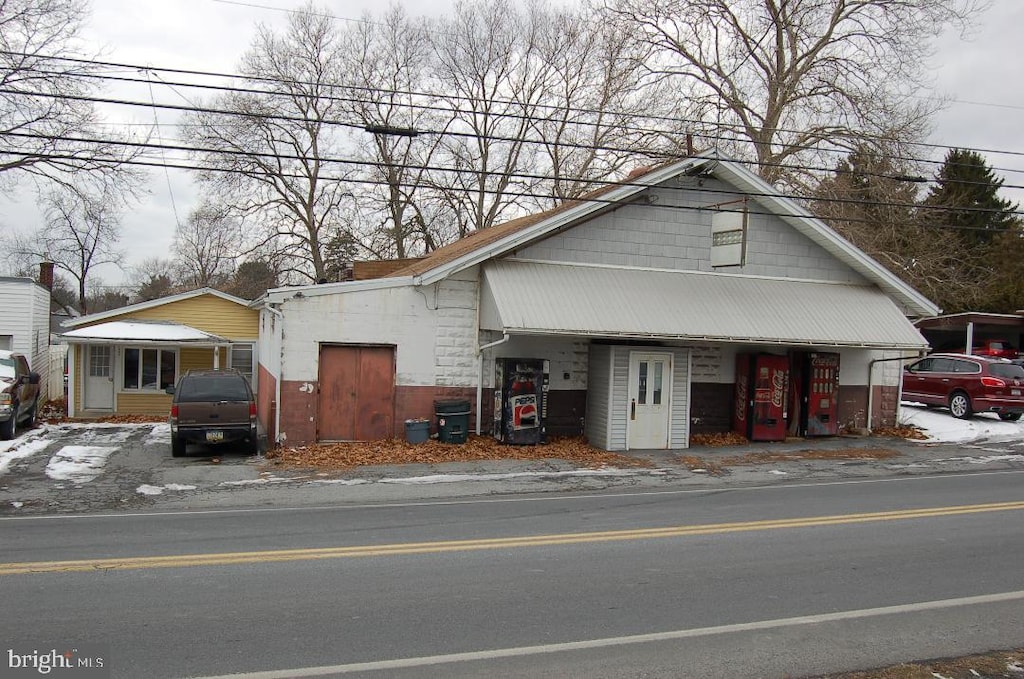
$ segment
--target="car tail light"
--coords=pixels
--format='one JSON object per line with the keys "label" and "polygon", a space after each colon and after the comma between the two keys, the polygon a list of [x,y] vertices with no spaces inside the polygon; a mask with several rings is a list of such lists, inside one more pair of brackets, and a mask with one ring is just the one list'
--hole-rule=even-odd
{"label": "car tail light", "polygon": [[170,411],[170,415],[171,419],[176,421],[179,416],[179,405],[172,405]]}
{"label": "car tail light", "polygon": [[255,402],[250,402],[249,407],[249,414],[250,418],[255,418],[257,414],[257,407]]}
{"label": "car tail light", "polygon": [[982,385],[989,387],[1005,387],[1006,383],[1001,379],[989,376],[985,376],[981,378]]}

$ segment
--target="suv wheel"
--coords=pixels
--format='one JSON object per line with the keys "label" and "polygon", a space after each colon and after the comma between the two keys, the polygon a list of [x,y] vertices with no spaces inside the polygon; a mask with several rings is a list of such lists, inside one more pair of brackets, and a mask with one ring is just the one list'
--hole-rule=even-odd
{"label": "suv wheel", "polygon": [[16,417],[15,415],[17,406],[15,404],[15,409],[10,418],[5,422],[0,422],[0,440],[10,440],[14,438],[16,426]]}
{"label": "suv wheel", "polygon": [[177,436],[172,436],[171,443],[172,457],[184,457],[186,453],[185,451],[186,445],[184,440]]}
{"label": "suv wheel", "polygon": [[1016,421],[1020,419],[1023,413],[1016,413],[1012,412],[1010,413],[1000,413],[999,416],[1001,420],[1006,421]]}
{"label": "suv wheel", "polygon": [[31,407],[28,412],[23,425],[27,428],[31,428],[35,425],[37,412],[38,402],[38,397],[33,403]]}
{"label": "suv wheel", "polygon": [[969,396],[966,393],[958,391],[953,393],[950,397],[949,402],[949,407],[952,414],[959,419],[968,419],[972,417],[973,413]]}

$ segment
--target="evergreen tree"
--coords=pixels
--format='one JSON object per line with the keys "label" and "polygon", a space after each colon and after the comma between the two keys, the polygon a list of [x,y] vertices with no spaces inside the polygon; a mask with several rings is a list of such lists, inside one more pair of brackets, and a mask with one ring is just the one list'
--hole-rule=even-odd
{"label": "evergreen tree", "polygon": [[1016,213],[1018,206],[1010,201],[999,197],[998,193],[1003,184],[1003,179],[996,177],[982,155],[974,151],[963,149],[950,149],[923,204],[921,215],[924,226],[942,227],[942,232],[958,238],[968,248],[991,245],[997,234],[1015,229],[1017,225]]}

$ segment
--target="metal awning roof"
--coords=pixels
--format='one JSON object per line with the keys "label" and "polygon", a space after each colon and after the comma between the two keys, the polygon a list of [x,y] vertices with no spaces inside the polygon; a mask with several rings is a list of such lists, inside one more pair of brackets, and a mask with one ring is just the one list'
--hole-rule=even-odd
{"label": "metal awning roof", "polygon": [[203,346],[217,346],[230,344],[229,340],[180,323],[165,321],[153,321],[133,320],[131,321],[115,321],[89,326],[64,333],[60,336],[70,343],[104,344],[118,343],[140,345],[145,344]]}
{"label": "metal awning roof", "polygon": [[928,344],[890,298],[875,287],[823,282],[710,273],[502,260],[485,265],[481,305],[481,327],[516,334],[536,334],[833,347],[887,348],[921,350]]}

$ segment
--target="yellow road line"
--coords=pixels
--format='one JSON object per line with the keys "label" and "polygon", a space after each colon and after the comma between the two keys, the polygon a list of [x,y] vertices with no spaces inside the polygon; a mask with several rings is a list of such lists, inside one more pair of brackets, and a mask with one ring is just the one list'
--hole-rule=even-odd
{"label": "yellow road line", "polygon": [[673,526],[669,527],[467,540],[442,541],[322,548],[141,557],[132,557],[55,561],[0,563],[0,576],[36,573],[73,572],[224,565],[451,552],[663,538],[754,531],[901,520],[993,512],[1024,510],[1024,501],[938,507],[908,510],[743,522]]}

